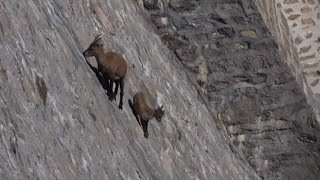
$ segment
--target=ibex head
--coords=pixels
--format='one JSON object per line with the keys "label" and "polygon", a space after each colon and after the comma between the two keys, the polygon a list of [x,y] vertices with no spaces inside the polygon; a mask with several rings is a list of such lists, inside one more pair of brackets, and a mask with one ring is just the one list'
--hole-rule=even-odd
{"label": "ibex head", "polygon": [[103,46],[102,36],[100,35],[99,35],[95,37],[94,41],[90,44],[89,48],[84,51],[83,54],[85,58],[93,56],[96,56],[101,50],[101,49]]}
{"label": "ibex head", "polygon": [[160,107],[159,106],[156,110],[155,108],[155,112],[154,115],[157,121],[160,122],[161,122],[161,120],[164,114],[163,106]]}

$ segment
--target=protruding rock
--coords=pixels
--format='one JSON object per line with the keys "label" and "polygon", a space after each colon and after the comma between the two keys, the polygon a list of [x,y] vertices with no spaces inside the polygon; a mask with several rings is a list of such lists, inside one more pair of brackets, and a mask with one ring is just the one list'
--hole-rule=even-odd
{"label": "protruding rock", "polygon": [[144,7],[149,10],[158,10],[163,9],[163,5],[161,0],[143,0]]}
{"label": "protruding rock", "polygon": [[240,32],[241,35],[245,37],[256,38],[257,38],[257,35],[255,31],[253,30],[244,30]]}
{"label": "protruding rock", "polygon": [[176,11],[180,12],[187,11],[195,10],[198,6],[198,0],[171,0],[169,4],[169,7]]}
{"label": "protruding rock", "polygon": [[153,20],[154,24],[158,27],[156,28],[160,28],[167,27],[169,25],[169,21],[168,17],[164,16],[160,16],[158,17],[154,17]]}

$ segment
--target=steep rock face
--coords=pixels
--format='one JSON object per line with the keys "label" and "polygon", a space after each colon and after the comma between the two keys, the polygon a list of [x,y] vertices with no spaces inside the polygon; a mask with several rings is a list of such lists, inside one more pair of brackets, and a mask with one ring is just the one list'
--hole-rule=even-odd
{"label": "steep rock face", "polygon": [[[83,1],[47,0],[9,1],[0,1],[0,84],[0,176],[4,179],[205,179],[259,179],[255,172],[234,154],[229,141],[217,127],[215,120],[178,62],[153,31],[153,28],[140,12],[137,1],[123,0]],[[149,125],[149,139],[145,139],[126,102],[123,111],[118,110],[116,103],[109,101],[104,90],[82,56],[82,50],[86,49],[96,34],[104,34],[107,49],[122,53],[130,66],[125,91],[125,102],[137,91],[143,89],[153,97],[152,104],[165,104],[165,116],[161,123],[151,121]],[[171,4],[178,10],[185,11],[178,4]],[[191,6],[197,5],[198,1],[192,1]],[[93,57],[90,61],[95,65]],[[302,106],[307,107],[302,100]]]}
{"label": "steep rock face", "polygon": [[151,9],[147,11],[154,20],[155,24],[162,39],[175,53],[179,59],[193,75],[193,81],[197,83],[208,96],[211,108],[217,110],[217,117],[225,126],[232,140],[241,150],[252,167],[266,179],[317,179],[320,175],[320,144],[319,140],[320,136],[319,125],[301,87],[297,83],[295,77],[291,72],[284,59],[281,59],[279,49],[276,42],[270,34],[257,9],[253,0],[204,0],[200,1],[188,0],[173,0],[171,1],[162,1],[162,7],[157,10]]}

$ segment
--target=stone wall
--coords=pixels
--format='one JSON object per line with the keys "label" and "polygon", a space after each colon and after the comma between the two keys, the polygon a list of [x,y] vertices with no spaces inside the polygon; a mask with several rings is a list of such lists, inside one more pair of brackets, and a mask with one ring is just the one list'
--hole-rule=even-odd
{"label": "stone wall", "polygon": [[[59,179],[107,180],[130,179],[258,179],[257,175],[246,163],[235,155],[230,142],[217,127],[217,123],[204,103],[198,96],[197,89],[193,86],[180,63],[170,51],[164,46],[149,20],[135,2],[130,0],[14,0],[0,0],[0,7],[0,175],[0,179],[12,180],[29,179],[40,179],[44,180]],[[82,52],[98,34],[103,34],[105,41],[105,49],[122,53],[129,65],[125,88],[124,107],[122,111],[118,110],[117,103],[109,101],[105,91],[83,57]],[[153,120],[149,124],[149,139],[145,138],[127,103],[134,93],[143,89],[150,97],[153,106],[164,105],[165,115],[160,124]],[[88,60],[95,66],[94,57]]]}
{"label": "stone wall", "polygon": [[[176,0],[166,1],[157,0],[151,1],[143,0],[143,2],[153,2],[154,6],[144,5],[153,20],[164,43],[168,46],[187,69],[194,83],[197,83],[200,89],[209,100],[208,105],[218,118],[219,122],[226,127],[227,132],[237,148],[241,150],[249,164],[265,179],[317,179],[319,175],[320,128],[315,118],[312,107],[308,104],[304,91],[298,83],[303,81],[296,78],[294,65],[290,68],[283,57],[282,48],[271,34],[255,4],[256,0]],[[289,29],[285,26],[283,30],[289,34]]]}
{"label": "stone wall", "polygon": [[[259,179],[258,173],[263,179],[317,179],[319,175],[320,128],[304,93],[312,88],[301,89],[305,77],[298,74],[299,63],[286,63],[290,54],[300,57],[300,53],[294,53],[295,44],[290,42],[290,36],[282,36],[289,48],[277,43],[276,38],[268,32],[290,32],[290,26],[277,27],[278,23],[268,23],[269,29],[263,21],[254,0],[75,0],[12,0],[0,2],[0,147],[0,177],[4,179],[225,179]],[[145,138],[127,103],[121,112],[115,102],[110,102],[102,86],[83,58],[82,52],[97,34],[103,34],[105,41],[105,49],[122,53],[130,65],[125,88],[125,102],[139,89],[147,92],[154,106],[165,104],[165,116],[161,123],[151,121],[149,125],[149,139]],[[270,15],[277,6],[261,1],[259,7],[268,7]],[[305,48],[301,52],[310,53],[311,49]],[[93,58],[89,61],[95,65]]]}
{"label": "stone wall", "polygon": [[319,123],[320,121],[319,117],[320,101],[320,63],[320,10],[319,1],[313,0],[256,0],[260,11],[263,15],[265,21],[280,46],[281,57],[286,60],[300,85],[304,89],[304,93],[307,95],[309,103],[313,106],[315,112]]}

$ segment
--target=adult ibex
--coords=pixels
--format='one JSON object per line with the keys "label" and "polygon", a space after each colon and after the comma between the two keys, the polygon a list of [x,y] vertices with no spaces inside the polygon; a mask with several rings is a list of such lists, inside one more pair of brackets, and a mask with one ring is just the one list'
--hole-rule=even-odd
{"label": "adult ibex", "polygon": [[[116,96],[118,92],[119,84],[120,86],[120,96],[119,109],[122,109],[123,105],[123,100],[125,80],[126,75],[127,71],[127,63],[121,54],[113,52],[105,52],[101,35],[98,35],[90,45],[88,49],[83,52],[83,54],[85,58],[93,56],[96,58],[98,66],[98,70],[103,76],[103,78],[107,87],[107,96],[108,94],[110,100],[116,100]],[[113,83],[115,83],[116,84],[114,92],[113,91]]]}

